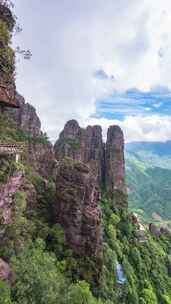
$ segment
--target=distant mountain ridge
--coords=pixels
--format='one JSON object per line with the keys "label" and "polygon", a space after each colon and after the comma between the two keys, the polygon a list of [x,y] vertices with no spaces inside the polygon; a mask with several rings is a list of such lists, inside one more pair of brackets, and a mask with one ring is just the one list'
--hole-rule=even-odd
{"label": "distant mountain ridge", "polygon": [[151,142],[146,142],[142,141],[138,142],[131,142],[127,144],[126,143],[125,149],[126,147],[126,152],[132,153],[134,154],[142,150],[149,151],[155,154],[160,155],[170,155],[171,157],[171,140],[164,142],[153,141]]}
{"label": "distant mountain ridge", "polygon": [[146,222],[153,221],[159,223],[167,223],[171,228],[171,140],[165,142],[134,142],[126,144],[126,172],[128,189],[129,205],[130,210],[138,213],[141,218]]}

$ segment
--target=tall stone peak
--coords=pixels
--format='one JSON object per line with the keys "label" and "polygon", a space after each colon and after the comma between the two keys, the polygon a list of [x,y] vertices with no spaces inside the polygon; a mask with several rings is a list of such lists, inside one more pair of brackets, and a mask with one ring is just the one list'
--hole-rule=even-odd
{"label": "tall stone peak", "polygon": [[65,124],[64,129],[64,136],[69,136],[67,137],[72,136],[70,137],[75,136],[78,134],[78,133],[80,129],[80,127],[77,121],[75,120],[70,120]]}
{"label": "tall stone peak", "polygon": [[[111,143],[110,142],[112,143],[117,140],[118,142],[121,141],[121,144],[124,144],[124,137],[122,129],[117,125],[113,125],[109,127],[107,133],[107,143]],[[120,143],[119,144],[120,146]]]}
{"label": "tall stone peak", "polygon": [[119,126],[110,126],[107,133],[107,138],[105,150],[105,186],[106,190],[111,196],[115,201],[116,206],[120,208],[127,208],[126,190],[125,177],[125,171],[124,148],[124,137],[123,132]]}
{"label": "tall stone peak", "polygon": [[78,122],[74,120],[69,120],[66,124],[57,141],[54,147],[56,157],[58,161],[63,160],[66,156],[86,164],[92,169],[97,180],[101,185],[102,179],[102,173],[103,151],[102,130],[100,126],[89,126],[85,129],[81,128],[78,123]]}
{"label": "tall stone peak", "polygon": [[101,137],[102,135],[102,129],[100,125],[96,125],[92,126],[88,125],[90,126],[87,126],[86,130],[100,135]]}
{"label": "tall stone peak", "polygon": [[122,129],[116,125],[110,126],[107,133],[107,139],[106,143],[103,142],[102,135],[102,130],[101,126],[97,125],[93,126],[89,126],[85,129],[80,128],[79,123],[75,120],[69,120],[66,124],[57,141],[54,148],[57,160],[59,161],[65,158],[65,157],[69,157],[75,160],[80,161],[87,164],[96,177],[99,186],[103,186],[112,197],[113,192],[119,191],[125,193],[126,193],[125,178],[124,143],[124,137]]}
{"label": "tall stone peak", "polygon": [[58,162],[58,166],[56,182],[56,201],[54,205],[55,222],[59,222],[63,226],[68,243],[75,252],[89,255],[100,256],[102,251],[101,234],[101,218],[99,206],[100,200],[100,189],[104,187],[109,196],[113,201],[115,206],[119,208],[127,208],[125,180],[124,142],[124,137],[121,128],[117,126],[111,126],[108,130],[106,143],[103,142],[102,135],[102,128],[99,126],[89,126],[84,129],[79,126],[78,122],[74,120],[70,120],[66,124],[57,141],[54,147],[56,158]]}
{"label": "tall stone peak", "polygon": [[105,157],[106,155],[106,162],[105,160],[106,166],[106,187],[109,192],[111,192],[114,190],[123,190],[125,175],[125,171],[124,150],[124,137],[123,132],[119,126],[110,126],[107,133],[106,150]]}
{"label": "tall stone peak", "polygon": [[37,172],[43,177],[47,179],[52,176],[55,170],[56,163],[53,146],[50,142],[42,143],[40,139],[44,136],[41,130],[41,123],[38,115],[35,108],[29,103],[25,101],[24,97],[17,93],[16,96],[16,101],[19,106],[19,109],[10,109],[6,110],[8,115],[25,134],[28,138],[27,147],[27,160],[30,164],[35,170]]}

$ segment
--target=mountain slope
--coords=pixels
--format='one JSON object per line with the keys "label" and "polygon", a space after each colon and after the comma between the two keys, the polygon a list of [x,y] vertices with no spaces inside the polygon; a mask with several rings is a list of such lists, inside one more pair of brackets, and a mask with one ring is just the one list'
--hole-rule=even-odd
{"label": "mountain slope", "polygon": [[153,221],[158,222],[164,224],[170,224],[171,216],[171,141],[165,143],[161,143],[155,142],[147,143],[141,142],[128,144],[126,147],[126,165],[127,179],[129,198],[129,206],[130,210],[136,211],[141,217],[145,221]]}

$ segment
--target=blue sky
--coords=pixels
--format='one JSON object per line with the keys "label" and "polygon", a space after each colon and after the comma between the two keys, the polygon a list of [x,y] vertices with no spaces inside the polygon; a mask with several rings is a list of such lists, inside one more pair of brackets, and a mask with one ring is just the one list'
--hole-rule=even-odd
{"label": "blue sky", "polygon": [[110,96],[103,100],[96,100],[96,113],[93,114],[92,117],[97,118],[115,119],[120,120],[124,120],[127,115],[135,116],[139,115],[143,116],[156,115],[164,116],[167,115],[171,115],[171,92],[168,88],[164,87],[157,87],[150,90],[151,91],[143,92],[136,89],[131,89],[122,93],[115,92]]}
{"label": "blue sky", "polygon": [[103,127],[104,137],[108,126],[112,124],[119,124],[123,129],[126,141],[149,140],[165,141],[171,138],[171,12],[171,0],[144,0],[140,1],[134,0],[89,0],[85,1],[75,0],[50,1],[34,0],[15,0],[15,12],[23,29],[22,33],[14,37],[14,46],[19,46],[24,49],[30,49],[33,55],[31,60],[27,62],[17,57],[17,76],[16,81],[18,90],[25,98],[29,102],[35,106],[42,122],[42,127],[54,142],[68,119],[77,119],[82,127],[88,124],[99,124]]}

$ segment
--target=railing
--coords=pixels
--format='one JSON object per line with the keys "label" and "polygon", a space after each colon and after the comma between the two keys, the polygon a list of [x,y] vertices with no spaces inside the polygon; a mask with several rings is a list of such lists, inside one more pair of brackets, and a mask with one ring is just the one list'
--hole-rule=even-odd
{"label": "railing", "polygon": [[24,151],[26,147],[27,146],[23,143],[13,143],[15,144],[9,143],[0,143],[0,155],[5,155],[18,154],[22,154]]}

